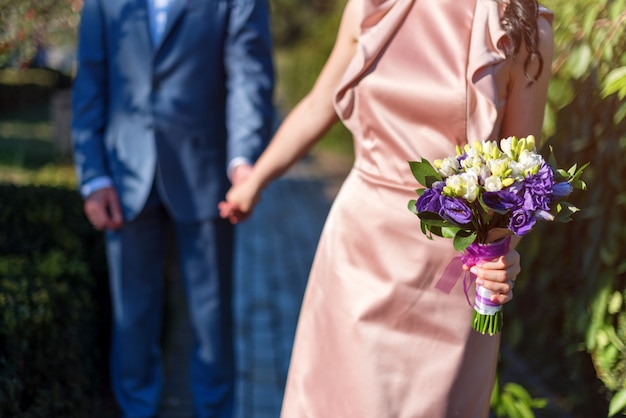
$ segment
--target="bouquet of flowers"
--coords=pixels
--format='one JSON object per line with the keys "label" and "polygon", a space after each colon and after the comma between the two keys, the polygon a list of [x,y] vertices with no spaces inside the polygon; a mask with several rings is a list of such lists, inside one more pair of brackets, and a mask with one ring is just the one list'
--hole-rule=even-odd
{"label": "bouquet of flowers", "polygon": [[[587,185],[579,178],[588,163],[578,169],[576,164],[566,171],[558,168],[551,149],[548,163],[535,149],[535,137],[529,136],[525,138],[510,137],[499,141],[478,141],[457,149],[456,155],[431,162],[424,160],[408,162],[416,180],[425,188],[416,190],[419,198],[409,202],[409,209],[420,218],[422,232],[432,239],[433,235],[453,239],[454,248],[461,252],[461,261],[470,267],[482,260],[489,260],[507,253],[511,235],[522,236],[531,231],[537,221],[551,221],[568,222],[572,214],[580,210],[565,200],[575,188],[585,190]],[[491,291],[477,285],[472,323],[472,327],[480,333],[493,335],[502,329],[501,305],[491,301]],[[456,279],[450,284],[436,287],[449,292]],[[464,280],[466,296],[468,284]]]}

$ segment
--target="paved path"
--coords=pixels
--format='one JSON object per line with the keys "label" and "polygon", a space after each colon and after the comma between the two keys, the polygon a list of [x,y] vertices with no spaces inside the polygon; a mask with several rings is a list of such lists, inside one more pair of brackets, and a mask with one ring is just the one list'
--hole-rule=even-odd
{"label": "paved path", "polygon": [[[236,418],[278,418],[299,309],[316,245],[331,202],[348,168],[347,162],[339,157],[317,153],[295,166],[291,171],[268,187],[254,213],[253,217],[237,226],[236,269],[234,285],[234,303],[237,373]],[[160,418],[192,418],[192,412],[188,381],[188,354],[192,336],[187,317],[185,297],[179,280],[170,279],[169,284],[166,332],[164,344],[166,374]]]}

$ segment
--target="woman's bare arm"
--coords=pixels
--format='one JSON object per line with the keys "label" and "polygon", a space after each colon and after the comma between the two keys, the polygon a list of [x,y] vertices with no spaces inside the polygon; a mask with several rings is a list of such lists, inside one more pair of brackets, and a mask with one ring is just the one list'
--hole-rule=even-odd
{"label": "woman's bare arm", "polygon": [[[256,202],[261,191],[270,182],[281,175],[308,152],[311,148],[338,120],[333,103],[333,97],[338,87],[345,70],[355,53],[363,0],[349,0],[345,8],[334,46],[329,57],[310,92],[299,102],[287,116],[277,131],[267,148],[259,158],[246,182],[239,187],[232,188],[227,195],[227,202],[220,205],[222,215],[236,221],[246,217]],[[240,213],[233,218],[234,207]]]}

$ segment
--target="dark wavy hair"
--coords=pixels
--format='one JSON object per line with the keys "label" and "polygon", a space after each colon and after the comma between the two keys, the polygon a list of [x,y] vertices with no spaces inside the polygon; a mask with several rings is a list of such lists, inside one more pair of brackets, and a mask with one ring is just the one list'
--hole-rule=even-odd
{"label": "dark wavy hair", "polygon": [[[506,5],[505,10],[501,20],[501,25],[509,37],[511,44],[506,52],[508,56],[514,57],[518,55],[523,44],[527,53],[528,53],[524,61],[524,71],[529,83],[533,83],[540,75],[543,69],[544,61],[539,49],[539,33],[537,21],[539,6],[537,0],[495,0]],[[528,73],[530,63],[535,57],[538,61],[538,66],[535,74]]]}

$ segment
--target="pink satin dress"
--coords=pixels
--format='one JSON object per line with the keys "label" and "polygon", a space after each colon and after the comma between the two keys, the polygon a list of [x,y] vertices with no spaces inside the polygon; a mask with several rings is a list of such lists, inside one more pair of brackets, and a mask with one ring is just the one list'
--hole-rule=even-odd
{"label": "pink satin dress", "polygon": [[459,282],[448,295],[433,287],[455,254],[450,239],[428,240],[421,232],[418,218],[407,210],[408,200],[416,198],[415,189],[419,187],[410,172],[407,160],[434,159],[454,154],[456,146],[475,139],[497,139],[506,99],[506,59],[500,48],[507,39],[499,23],[501,10],[495,0],[366,0],[357,53],[348,68],[336,96],[335,109],[355,138],[355,163],[333,204],[320,240],[300,314],[282,410],[281,418],[389,418],[488,417],[499,347],[499,336],[483,336],[471,330],[472,309]]}

